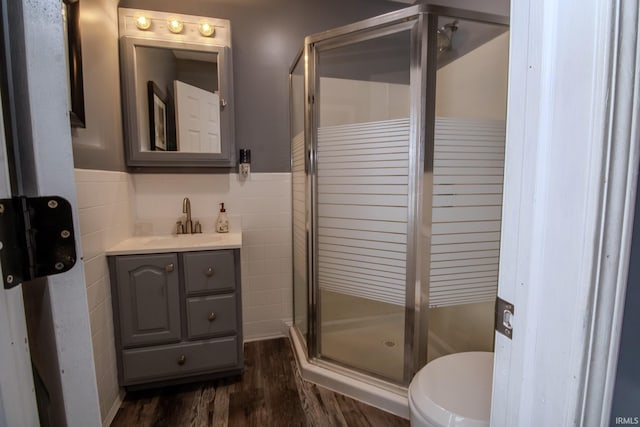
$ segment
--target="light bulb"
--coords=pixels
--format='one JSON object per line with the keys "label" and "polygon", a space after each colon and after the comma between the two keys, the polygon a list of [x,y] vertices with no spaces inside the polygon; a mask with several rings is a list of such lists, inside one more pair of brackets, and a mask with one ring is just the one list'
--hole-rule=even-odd
{"label": "light bulb", "polygon": [[151,24],[151,19],[150,19],[143,15],[140,15],[136,17],[135,22],[137,27],[141,30],[146,30],[150,28]]}
{"label": "light bulb", "polygon": [[172,33],[177,33],[175,34],[182,32],[183,28],[183,23],[178,18],[172,17],[173,18],[169,18],[167,22],[168,28]]}
{"label": "light bulb", "polygon": [[210,24],[207,22],[202,22],[199,26],[199,31],[203,37],[208,37],[214,34],[215,30],[214,26]]}

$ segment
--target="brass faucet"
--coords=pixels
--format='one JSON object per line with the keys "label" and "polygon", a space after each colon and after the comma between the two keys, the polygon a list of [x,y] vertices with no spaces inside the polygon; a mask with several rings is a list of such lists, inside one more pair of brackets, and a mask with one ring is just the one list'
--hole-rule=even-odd
{"label": "brass faucet", "polygon": [[186,220],[183,225],[182,221],[177,221],[176,226],[176,234],[187,234],[200,233],[202,232],[201,225],[197,220],[194,225],[192,221],[191,210],[191,206],[189,198],[185,197],[183,200],[183,211],[186,215]]}

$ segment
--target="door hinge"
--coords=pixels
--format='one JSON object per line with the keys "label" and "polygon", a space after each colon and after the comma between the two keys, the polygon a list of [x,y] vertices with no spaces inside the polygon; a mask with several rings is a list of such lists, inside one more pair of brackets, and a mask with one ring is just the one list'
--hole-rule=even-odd
{"label": "door hinge", "polygon": [[511,339],[513,335],[513,318],[515,310],[513,304],[501,299],[502,298],[497,297],[495,307],[495,330],[500,333]]}
{"label": "door hinge", "polygon": [[77,261],[71,204],[66,199],[57,196],[31,197],[20,196],[7,199],[0,199],[0,260],[4,282],[4,287],[8,289],[35,278],[66,272],[72,268]]}

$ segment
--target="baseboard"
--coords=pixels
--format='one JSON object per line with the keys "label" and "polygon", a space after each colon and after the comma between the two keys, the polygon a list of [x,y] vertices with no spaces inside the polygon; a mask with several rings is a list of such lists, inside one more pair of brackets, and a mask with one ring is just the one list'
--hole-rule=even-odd
{"label": "baseboard", "polygon": [[277,332],[277,333],[262,335],[250,337],[243,340],[244,343],[267,340],[286,337],[287,336],[281,333],[282,332]]}
{"label": "baseboard", "polygon": [[290,328],[292,325],[292,319],[288,318],[289,319],[281,319],[280,331],[275,331],[271,333],[262,335],[257,335],[249,337],[245,337],[243,341],[244,343],[258,341],[273,339],[277,338],[288,337]]}
{"label": "baseboard", "polygon": [[289,318],[290,319],[282,319],[281,328],[281,332],[284,336],[288,337],[289,336],[289,332],[291,328],[293,325],[293,319]]}
{"label": "baseboard", "polygon": [[126,393],[121,387],[112,406],[107,414],[104,419],[102,425],[104,427],[109,427],[112,423],[115,418],[120,407],[123,401]]}

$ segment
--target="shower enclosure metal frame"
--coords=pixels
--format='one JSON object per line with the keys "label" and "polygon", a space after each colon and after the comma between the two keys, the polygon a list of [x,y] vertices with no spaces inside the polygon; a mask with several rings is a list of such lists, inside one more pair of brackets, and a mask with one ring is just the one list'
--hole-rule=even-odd
{"label": "shower enclosure metal frame", "polygon": [[[504,16],[424,4],[404,9],[306,37],[303,51],[295,59],[290,69],[290,94],[293,88],[291,77],[299,61],[304,60],[304,95],[305,103],[304,132],[306,207],[305,212],[307,256],[307,340],[295,326],[293,330],[307,347],[307,359],[313,363],[391,390],[407,387],[413,375],[426,362],[427,348],[427,322],[429,266],[424,260],[430,257],[429,246],[420,241],[422,224],[431,222],[431,210],[422,208],[423,200],[432,200],[431,186],[423,184],[425,176],[430,184],[433,171],[433,159],[435,112],[435,95],[438,16],[444,16],[478,22],[508,26],[509,18]],[[406,30],[411,30],[410,84],[409,203],[406,280],[405,327],[403,380],[399,383],[333,360],[326,360],[319,352],[319,307],[317,223],[317,139],[318,109],[315,101],[319,79],[316,73],[318,52]]]}

